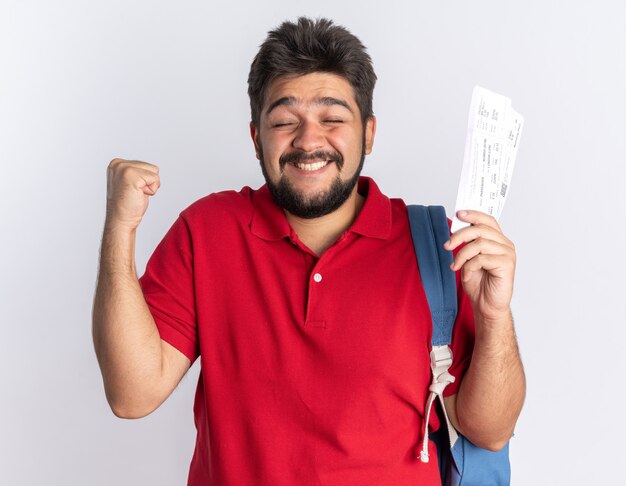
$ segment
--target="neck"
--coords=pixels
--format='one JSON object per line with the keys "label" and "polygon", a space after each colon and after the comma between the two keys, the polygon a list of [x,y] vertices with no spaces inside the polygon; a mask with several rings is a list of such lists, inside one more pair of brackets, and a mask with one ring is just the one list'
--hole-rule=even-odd
{"label": "neck", "polygon": [[298,217],[286,211],[286,217],[289,223],[303,243],[317,255],[321,256],[350,226],[354,222],[364,203],[365,198],[357,192],[358,183],[353,190],[349,198],[336,210],[328,214],[318,218],[308,219]]}

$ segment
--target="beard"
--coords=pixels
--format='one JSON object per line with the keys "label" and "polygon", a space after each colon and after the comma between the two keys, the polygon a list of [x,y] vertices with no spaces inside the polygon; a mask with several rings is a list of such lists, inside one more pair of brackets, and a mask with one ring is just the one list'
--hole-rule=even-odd
{"label": "beard", "polygon": [[343,157],[338,152],[318,151],[308,154],[301,151],[291,152],[280,157],[279,164],[281,171],[281,176],[277,184],[271,180],[265,166],[262,148],[259,143],[259,157],[263,175],[274,201],[279,207],[300,218],[309,219],[317,218],[331,213],[343,205],[349,197],[357,183],[364,164],[365,156],[365,138],[363,138],[360,162],[353,176],[344,182],[339,175],[333,180],[329,189],[313,196],[307,197],[295,189],[289,180],[284,176],[283,167],[288,163],[304,162],[308,160],[329,160],[336,164],[339,172],[343,170],[344,162]]}

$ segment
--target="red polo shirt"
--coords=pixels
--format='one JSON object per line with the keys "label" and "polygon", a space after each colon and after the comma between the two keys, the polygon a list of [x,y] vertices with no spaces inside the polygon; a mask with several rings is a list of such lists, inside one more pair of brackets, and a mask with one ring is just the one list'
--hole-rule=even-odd
{"label": "red polo shirt", "polygon": [[[358,190],[367,200],[353,225],[318,259],[298,238],[265,186],[256,191],[246,187],[239,192],[221,192],[202,198],[183,211],[154,252],[140,281],[144,294],[162,338],[185,354],[193,362],[200,355],[201,371],[194,406],[197,440],[189,474],[189,485],[259,486],[440,484],[436,460],[424,464],[417,459],[430,374],[428,353],[431,336],[431,321],[412,246],[405,203],[385,197],[371,179],[361,178]],[[455,361],[452,371],[458,381],[448,388],[446,395],[454,393],[469,360],[473,344],[473,317],[468,298],[459,290],[460,303],[453,349]],[[438,419],[433,415],[432,426],[438,427]]]}

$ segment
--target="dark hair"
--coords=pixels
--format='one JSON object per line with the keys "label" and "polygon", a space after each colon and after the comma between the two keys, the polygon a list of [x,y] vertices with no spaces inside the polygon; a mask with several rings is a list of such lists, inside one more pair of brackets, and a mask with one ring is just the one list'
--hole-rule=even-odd
{"label": "dark hair", "polygon": [[363,123],[373,115],[372,100],[376,77],[370,57],[361,41],[344,27],[336,25],[329,19],[320,18],[314,21],[306,17],[299,17],[296,23],[285,21],[277,29],[269,31],[268,36],[261,46],[251,65],[248,80],[248,93],[250,100],[252,122],[259,128],[260,116],[268,86],[276,78],[287,75],[303,75],[316,72],[325,72],[337,74],[345,78],[353,88],[356,102],[360,110]]}

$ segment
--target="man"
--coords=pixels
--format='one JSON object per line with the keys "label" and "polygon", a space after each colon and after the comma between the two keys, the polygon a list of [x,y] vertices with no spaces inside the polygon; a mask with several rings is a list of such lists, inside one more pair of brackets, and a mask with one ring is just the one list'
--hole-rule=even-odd
{"label": "man", "polygon": [[[194,408],[198,436],[189,474],[189,485],[285,485],[440,484],[436,460],[423,463],[418,458],[430,372],[428,355],[432,324],[414,256],[404,202],[383,196],[372,179],[359,176],[366,155],[372,151],[376,127],[371,101],[376,78],[369,56],[356,36],[329,21],[301,18],[295,23],[286,22],[270,33],[253,62],[248,80],[252,117],[250,133],[267,184],[256,191],[249,188],[208,195],[184,210],[156,249],[139,281],[134,268],[135,231],[160,183],[156,165],[114,158],[108,169],[107,213],[93,319],[94,342],[110,407],[118,417],[137,418],[149,414],[166,399],[198,356],[202,364]],[[445,247],[456,252],[452,268],[459,273],[459,312],[453,342],[455,383],[449,386],[445,400],[454,425],[475,444],[497,451],[510,438],[523,402],[525,386],[510,310],[516,250],[490,216],[468,210],[459,217],[472,225],[452,235]],[[434,414],[429,427],[438,428],[438,419]]]}

